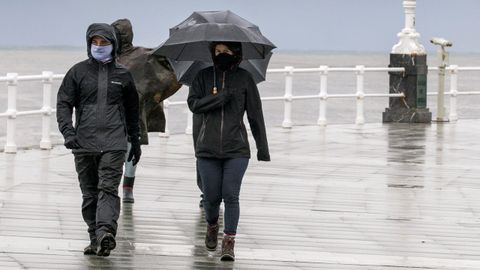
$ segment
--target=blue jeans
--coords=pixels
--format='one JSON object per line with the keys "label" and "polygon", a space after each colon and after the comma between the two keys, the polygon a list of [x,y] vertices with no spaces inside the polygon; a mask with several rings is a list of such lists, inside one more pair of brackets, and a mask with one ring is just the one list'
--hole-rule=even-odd
{"label": "blue jeans", "polygon": [[206,221],[210,224],[214,224],[218,221],[220,205],[223,199],[225,208],[224,215],[224,225],[225,223],[224,233],[234,235],[236,231],[238,224],[240,212],[239,203],[239,196],[241,184],[244,174],[248,166],[249,158],[220,159],[210,158],[198,158],[198,167],[202,182],[202,188],[204,196],[204,205]]}

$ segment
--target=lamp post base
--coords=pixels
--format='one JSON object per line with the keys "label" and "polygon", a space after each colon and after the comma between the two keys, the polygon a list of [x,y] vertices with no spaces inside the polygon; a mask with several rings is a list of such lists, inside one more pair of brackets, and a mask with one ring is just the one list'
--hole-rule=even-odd
{"label": "lamp post base", "polygon": [[382,119],[384,123],[392,122],[397,123],[430,123],[432,120],[432,114],[428,108],[410,108],[412,109],[404,108],[386,108],[382,115]]}

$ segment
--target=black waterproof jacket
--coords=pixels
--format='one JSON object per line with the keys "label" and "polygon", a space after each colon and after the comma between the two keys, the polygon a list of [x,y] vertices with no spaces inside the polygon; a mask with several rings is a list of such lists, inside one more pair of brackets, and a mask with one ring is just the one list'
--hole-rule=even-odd
{"label": "black waterproof jacket", "polygon": [[161,56],[151,54],[152,49],[138,46],[133,46],[133,32],[131,22],[127,19],[120,19],[111,24],[115,29],[119,45],[117,53],[117,61],[128,69],[134,78],[140,101],[140,120],[141,144],[148,144],[148,132],[165,132],[165,127],[166,121],[163,109],[163,101],[178,91],[181,86],[177,81],[176,77],[166,58]]}
{"label": "black waterproof jacket", "polygon": [[256,85],[248,72],[240,68],[236,68],[224,72],[216,69],[215,74],[218,93],[214,95],[212,91],[214,84],[214,67],[209,67],[198,73],[189,90],[188,103],[190,110],[195,114],[199,114],[196,118],[202,121],[200,129],[194,137],[196,157],[225,159],[226,158],[250,158],[250,150],[246,128],[243,122],[244,113],[246,113],[257,148],[257,159],[263,161],[270,161],[270,158],[260,96]]}
{"label": "black waterproof jacket", "polygon": [[[133,78],[127,69],[118,64],[113,60],[105,64],[97,61],[91,56],[90,50],[92,37],[98,34],[108,39],[114,47],[114,53],[117,43],[113,27],[107,24],[92,24],[87,31],[87,48],[89,59],[76,64],[67,72],[59,89],[57,97],[57,120],[59,128],[65,139],[75,135],[81,149],[73,149],[73,152],[102,152],[116,150],[127,150],[127,135],[137,138],[139,137],[139,123],[138,97]],[[72,118],[73,108],[75,108],[75,128],[72,124]]]}

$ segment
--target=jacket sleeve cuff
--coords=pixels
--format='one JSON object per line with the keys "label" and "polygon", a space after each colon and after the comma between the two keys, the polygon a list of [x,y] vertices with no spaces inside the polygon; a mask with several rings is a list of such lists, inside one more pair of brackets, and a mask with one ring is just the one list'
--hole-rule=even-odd
{"label": "jacket sleeve cuff", "polygon": [[264,153],[258,152],[257,155],[257,159],[260,161],[270,161],[270,157],[269,153]]}

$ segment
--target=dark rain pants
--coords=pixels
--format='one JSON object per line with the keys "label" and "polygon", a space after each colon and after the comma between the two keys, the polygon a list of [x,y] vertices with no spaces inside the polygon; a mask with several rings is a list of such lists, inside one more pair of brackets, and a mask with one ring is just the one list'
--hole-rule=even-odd
{"label": "dark rain pants", "polygon": [[82,215],[84,220],[88,226],[88,231],[91,240],[99,237],[105,233],[109,232],[116,236],[117,228],[117,221],[119,217],[120,209],[120,199],[118,195],[118,189],[121,179],[123,166],[125,159],[125,151],[109,151],[102,153],[74,153],[76,169],[83,198],[82,209]]}
{"label": "dark rain pants", "polygon": [[232,235],[236,234],[240,214],[239,199],[239,195],[243,176],[248,166],[249,158],[220,159],[210,158],[198,158],[198,167],[202,182],[202,188],[204,196],[204,205],[206,221],[210,224],[214,224],[218,221],[220,205],[223,199],[225,208],[224,215],[224,225],[225,223],[224,233]]}

